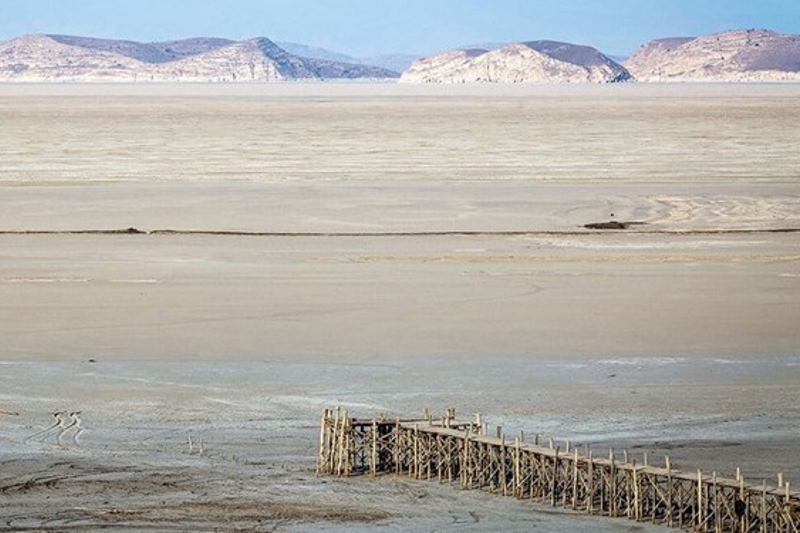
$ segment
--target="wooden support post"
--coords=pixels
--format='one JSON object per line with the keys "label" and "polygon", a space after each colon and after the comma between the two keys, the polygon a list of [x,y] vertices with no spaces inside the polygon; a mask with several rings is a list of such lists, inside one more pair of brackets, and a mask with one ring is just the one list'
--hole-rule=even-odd
{"label": "wooden support post", "polygon": [[329,459],[330,460],[329,473],[336,474],[337,464],[338,464],[337,457],[339,439],[339,425],[340,409],[337,407],[333,423],[331,439]]}
{"label": "wooden support post", "polygon": [[343,410],[340,420],[339,436],[337,453],[338,457],[336,472],[337,476],[342,476],[345,470],[345,457],[346,423],[347,412]]}
{"label": "wooden support post", "polygon": [[551,506],[556,506],[556,497],[558,481],[559,461],[559,448],[557,445],[554,450],[555,452],[553,456],[553,471],[551,487]]}
{"label": "wooden support post", "polygon": [[514,481],[513,485],[514,489],[513,493],[514,497],[519,498],[521,497],[521,474],[520,453],[521,455],[520,446],[520,438],[515,439],[514,454]]}
{"label": "wooden support post", "polygon": [[378,426],[376,421],[373,417],[372,422],[371,444],[370,465],[370,473],[373,478],[377,475],[378,464],[377,466],[378,458],[377,436],[378,430]]}
{"label": "wooden support post", "polygon": [[619,486],[617,478],[618,472],[615,455],[612,449],[611,458],[610,478],[611,480],[611,509],[612,513],[611,516],[619,516]]}
{"label": "wooden support post", "polygon": [[412,477],[419,479],[420,475],[420,453],[419,446],[420,448],[419,437],[419,428],[418,424],[414,424],[413,439],[413,466],[410,472],[413,472]]}
{"label": "wooden support post", "polygon": [[572,482],[572,499],[571,504],[573,510],[577,509],[578,491],[578,453],[577,448],[574,451],[573,461]]}
{"label": "wooden support post", "polygon": [[588,458],[587,471],[587,500],[588,498],[587,507],[587,514],[593,514],[594,496],[594,463],[591,450],[587,454]]}
{"label": "wooden support post", "polygon": [[462,489],[470,489],[469,474],[469,453],[470,431],[467,427],[463,441],[462,457],[461,464],[461,469]]}
{"label": "wooden support post", "polygon": [[507,496],[507,453],[505,440],[505,436],[501,434],[501,443],[499,452],[500,452],[501,469],[500,472],[502,487],[502,492],[503,496]]}
{"label": "wooden support post", "polygon": [[767,520],[767,489],[766,480],[763,480],[762,483],[760,517],[760,531],[763,533],[768,533]]}
{"label": "wooden support post", "polygon": [[721,533],[721,528],[722,526],[720,516],[719,500],[718,496],[717,473],[712,471],[712,486],[711,484],[712,496],[711,506],[714,516],[714,527],[715,533]]}
{"label": "wooden support post", "polygon": [[[532,453],[529,456],[529,463],[528,467],[530,468],[532,478],[530,483],[529,498],[532,500],[540,495],[537,491],[538,491],[541,485],[541,471],[537,469],[540,467],[537,463],[537,456]],[[539,475],[535,475],[536,472]]]}
{"label": "wooden support post", "polygon": [[638,471],[636,462],[634,459],[632,465],[631,478],[632,490],[627,490],[629,499],[630,497],[630,493],[633,492],[633,499],[632,506],[629,502],[628,509],[628,517],[638,521],[641,519],[640,510],[640,497],[638,479]]}
{"label": "wooden support post", "polygon": [[399,475],[401,471],[401,456],[400,451],[401,439],[401,431],[400,420],[398,416],[395,421],[394,433],[393,437],[394,443],[393,458],[395,469],[395,474]]}
{"label": "wooden support post", "polygon": [[350,418],[346,416],[345,421],[344,433],[345,437],[345,476],[348,477],[350,476],[352,471],[351,450],[351,433]]}
{"label": "wooden support post", "polygon": [[737,470],[739,470],[739,497],[740,501],[744,502],[745,508],[740,520],[740,532],[746,532],[750,531],[749,518],[749,499],[745,491],[745,482],[744,477],[741,473],[737,466]]}
{"label": "wooden support post", "polygon": [[703,507],[704,503],[703,498],[703,491],[702,472],[698,468],[697,475],[697,517],[696,526],[698,530],[705,530],[704,521],[704,511]]}
{"label": "wooden support post", "polygon": [[671,462],[669,456],[665,456],[665,467],[667,471],[667,501],[666,518],[668,527],[673,527],[674,505],[673,496],[674,490],[672,476]]}
{"label": "wooden support post", "polygon": [[319,446],[317,473],[319,475],[325,471],[324,463],[326,459],[327,455],[326,431],[328,410],[324,409],[322,414],[320,423]]}

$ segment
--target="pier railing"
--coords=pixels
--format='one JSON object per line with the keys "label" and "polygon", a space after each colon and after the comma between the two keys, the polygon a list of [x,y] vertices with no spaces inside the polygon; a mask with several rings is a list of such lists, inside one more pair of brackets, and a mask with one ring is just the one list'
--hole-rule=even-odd
{"label": "pier railing", "polygon": [[538,436],[526,443],[522,434],[510,441],[498,428],[495,436],[488,435],[478,415],[474,421],[457,421],[454,410],[448,410],[443,417],[356,419],[343,410],[325,410],[321,417],[318,473],[337,476],[394,474],[420,479],[459,484],[462,489],[480,489],[494,493],[568,508],[590,514],[653,522],[691,531],[751,533],[800,532],[800,493],[792,491],[790,484],[779,475],[777,484],[748,482],[738,469],[735,477],[725,477],[699,470],[690,472],[673,468],[667,456],[662,467],[649,464],[646,455],[640,463],[624,454],[620,459],[612,449],[606,458],[594,456],[591,451],[581,452],[567,442],[563,448],[551,440],[540,444]]}

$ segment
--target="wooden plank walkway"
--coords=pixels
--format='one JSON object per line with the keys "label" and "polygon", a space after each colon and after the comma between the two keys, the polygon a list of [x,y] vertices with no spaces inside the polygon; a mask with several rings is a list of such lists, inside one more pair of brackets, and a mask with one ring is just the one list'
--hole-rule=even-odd
{"label": "wooden plank walkway", "polygon": [[667,456],[663,466],[650,465],[645,454],[641,464],[624,454],[620,459],[611,449],[607,457],[595,457],[589,449],[582,453],[568,442],[563,448],[550,440],[547,445],[540,444],[538,436],[526,443],[523,434],[509,441],[498,426],[495,436],[488,435],[479,415],[472,421],[457,421],[451,408],[440,419],[429,416],[417,419],[355,419],[342,410],[325,410],[321,416],[318,473],[337,476],[395,474],[419,479],[460,484],[461,489],[478,489],[502,495],[542,502],[592,514],[652,522],[690,531],[751,533],[800,532],[800,493],[792,491],[790,483],[779,474],[777,485],[748,483],[740,471],[733,478],[698,471],[689,472],[673,468]]}

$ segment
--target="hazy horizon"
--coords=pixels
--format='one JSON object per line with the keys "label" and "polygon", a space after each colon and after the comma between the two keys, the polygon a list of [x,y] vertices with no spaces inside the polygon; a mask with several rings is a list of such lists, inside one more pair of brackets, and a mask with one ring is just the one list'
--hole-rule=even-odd
{"label": "hazy horizon", "polygon": [[223,37],[238,40],[259,36],[323,48],[359,57],[386,54],[421,54],[480,42],[505,42],[547,39],[590,45],[612,55],[630,55],[640,45],[655,38],[697,35],[742,28],[764,28],[786,33],[800,33],[800,3],[788,0],[771,0],[755,3],[743,0],[698,2],[679,0],[667,4],[653,0],[581,0],[558,6],[521,0],[477,1],[439,0],[431,3],[420,0],[383,2],[379,5],[365,0],[355,0],[344,4],[328,0],[235,0],[222,4],[208,0],[195,0],[174,4],[145,0],[120,0],[112,4],[99,0],[4,0],[0,5],[0,41],[34,33],[61,34],[140,41],[159,41],[201,36]]}

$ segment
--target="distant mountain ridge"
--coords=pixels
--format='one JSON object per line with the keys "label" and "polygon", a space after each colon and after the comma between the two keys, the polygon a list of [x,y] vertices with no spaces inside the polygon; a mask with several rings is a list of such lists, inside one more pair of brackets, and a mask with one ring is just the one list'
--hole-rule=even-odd
{"label": "distant mountain ridge", "polygon": [[270,40],[262,37],[243,41],[204,37],[173,41],[146,43],[74,36],[41,34],[25,36],[0,43],[0,81],[67,81],[242,82],[341,79],[383,79],[399,77],[397,72],[374,66],[298,56],[288,52]]}
{"label": "distant mountain ridge", "polygon": [[555,41],[544,40],[507,44],[495,49],[473,48],[452,50],[417,60],[401,77],[401,82],[446,83],[496,82],[505,83],[607,83],[628,81],[631,77],[627,70],[610,58],[591,47]]}
{"label": "distant mountain ridge", "polygon": [[367,57],[356,57],[323,48],[306,45],[298,43],[277,41],[277,44],[292,54],[305,57],[337,61],[381,67],[399,73],[407,69],[418,56],[410,54],[386,54]]}
{"label": "distant mountain ridge", "polygon": [[654,40],[644,45],[624,63],[638,81],[719,81],[736,82],[759,81],[800,81],[800,35],[782,34],[768,30],[749,29],[729,31],[697,37],[680,37]]}
{"label": "distant mountain ridge", "polygon": [[199,54],[233,44],[235,41],[219,38],[206,38],[202,37],[171,41],[144,43],[133,41],[105,39],[64,35],[48,34],[47,37],[66,45],[83,47],[112,53],[116,53],[148,63],[159,63],[172,61]]}

